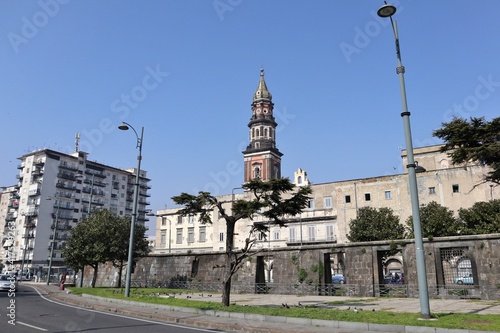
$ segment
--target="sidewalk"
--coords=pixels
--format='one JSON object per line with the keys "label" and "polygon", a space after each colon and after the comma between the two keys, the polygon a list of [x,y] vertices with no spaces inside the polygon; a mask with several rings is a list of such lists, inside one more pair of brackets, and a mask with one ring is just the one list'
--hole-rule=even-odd
{"label": "sidewalk", "polygon": [[[426,333],[473,333],[479,333],[482,331],[452,330],[438,328],[375,324],[306,319],[210,311],[143,303],[125,300],[109,299],[88,295],[80,296],[74,295],[66,291],[62,291],[55,285],[48,286],[44,283],[22,283],[35,288],[44,296],[54,300],[100,311],[117,313],[135,317],[146,318],[155,320],[232,332],[265,333],[300,333],[304,332],[325,333],[411,332]],[[280,306],[287,305],[291,307],[313,305],[320,307],[345,310],[349,309],[402,312],[419,313],[420,309],[419,299],[377,298],[354,298],[334,296],[309,296],[251,294],[231,294],[231,302],[240,305]],[[431,313],[464,313],[487,314],[500,314],[500,302],[495,301],[445,300],[431,299],[430,304]],[[189,299],[220,302],[220,298],[214,295],[193,293],[188,295]],[[327,304],[327,302],[347,301],[343,304]]]}

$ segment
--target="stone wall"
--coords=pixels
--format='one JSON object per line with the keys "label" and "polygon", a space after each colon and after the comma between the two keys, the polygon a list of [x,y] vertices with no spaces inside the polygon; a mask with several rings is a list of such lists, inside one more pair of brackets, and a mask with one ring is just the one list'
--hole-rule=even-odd
{"label": "stone wall", "polygon": [[[356,286],[356,295],[361,296],[375,296],[374,286],[383,284],[383,271],[382,258],[385,251],[399,250],[407,285],[417,285],[415,249],[414,243],[407,240],[359,243],[306,246],[267,250],[245,260],[240,269],[233,278],[233,284],[241,283],[246,284],[265,283],[263,271],[272,264],[273,284],[305,284],[322,285],[331,280],[330,257],[338,258],[342,263],[348,284]],[[443,259],[442,254],[454,248],[464,249],[471,261],[475,272],[475,284],[481,287],[499,288],[500,284],[500,234],[436,238],[431,241],[424,239],[424,247],[428,286],[443,285]],[[139,260],[132,276],[133,283],[143,285],[169,285],[174,281],[189,281],[203,283],[217,283],[221,281],[225,266],[225,253],[213,252],[212,253],[151,255]],[[99,270],[97,286],[116,286],[118,278],[117,269],[109,265],[103,265]],[[93,273],[92,269],[86,269],[84,281],[84,285],[89,285]],[[121,279],[125,282],[125,270]]]}

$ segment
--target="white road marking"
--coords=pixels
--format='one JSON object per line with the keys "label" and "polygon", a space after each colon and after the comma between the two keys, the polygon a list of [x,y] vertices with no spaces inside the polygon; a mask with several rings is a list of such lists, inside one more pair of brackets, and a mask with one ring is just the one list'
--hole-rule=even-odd
{"label": "white road marking", "polygon": [[132,320],[143,321],[141,322],[151,323],[164,326],[177,327],[187,329],[195,330],[203,332],[209,332],[213,333],[215,331],[212,329],[206,329],[188,326],[178,325],[169,323],[165,323],[160,321],[156,321],[133,317],[117,314],[106,312],[90,309],[84,308],[77,306],[67,304],[49,299],[43,296],[37,288],[33,286],[28,286],[35,290],[39,295],[43,299],[49,302],[63,306],[74,308],[85,311],[98,313],[111,316]]}
{"label": "white road marking", "polygon": [[36,329],[42,331],[48,331],[48,330],[43,328],[31,325],[23,322],[17,321],[16,320],[16,324],[24,325],[25,326]]}

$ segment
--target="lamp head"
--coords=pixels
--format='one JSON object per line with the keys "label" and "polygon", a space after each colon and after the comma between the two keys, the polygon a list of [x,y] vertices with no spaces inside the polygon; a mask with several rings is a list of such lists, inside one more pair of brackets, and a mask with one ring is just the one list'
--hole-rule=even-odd
{"label": "lamp head", "polygon": [[126,124],[122,122],[122,124],[121,124],[117,127],[121,130],[128,130],[129,128],[130,127]]}
{"label": "lamp head", "polygon": [[390,17],[396,13],[396,8],[394,5],[386,4],[384,5],[378,9],[377,13],[379,17],[385,18]]}

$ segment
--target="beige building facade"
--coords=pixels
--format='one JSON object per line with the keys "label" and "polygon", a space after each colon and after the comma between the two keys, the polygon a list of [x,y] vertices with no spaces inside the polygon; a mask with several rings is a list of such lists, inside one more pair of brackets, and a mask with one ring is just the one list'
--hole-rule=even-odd
{"label": "beige building facade", "polygon": [[[412,215],[407,173],[318,184],[309,184],[306,171],[298,169],[293,178],[296,186],[311,185],[313,191],[309,205],[300,216],[290,217],[286,227],[279,228],[271,225],[269,233],[266,238],[261,238],[257,243],[257,248],[277,248],[302,245],[348,243],[349,222],[356,218],[358,210],[363,207],[383,208],[391,208],[400,219],[400,223],[404,224],[407,218]],[[453,166],[446,153],[441,153],[439,145],[414,149],[415,161],[426,170],[417,174],[418,195],[420,206],[434,201],[457,214],[460,208],[470,208],[474,203],[500,198],[500,187],[490,182],[483,182],[483,178],[490,168],[473,164],[458,166]],[[171,253],[221,251],[225,251],[225,221],[218,218],[218,212],[214,211],[212,216],[213,224],[201,225],[196,216],[182,217],[177,214],[177,208],[157,211],[155,253]],[[251,223],[269,223],[264,219],[256,215],[252,221],[242,220],[237,223],[235,245],[242,247],[250,229]],[[233,194],[216,197],[220,201],[225,202],[229,211],[233,198]],[[234,194],[234,199],[251,199],[249,193]],[[403,164],[405,161],[405,151],[403,151]]]}

